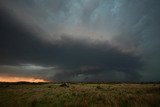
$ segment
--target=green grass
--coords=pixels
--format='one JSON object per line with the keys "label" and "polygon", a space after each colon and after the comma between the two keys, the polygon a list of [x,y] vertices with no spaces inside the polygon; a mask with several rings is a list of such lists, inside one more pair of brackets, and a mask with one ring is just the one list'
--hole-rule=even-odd
{"label": "green grass", "polygon": [[0,107],[160,107],[160,84],[97,84],[89,84],[81,83],[73,84],[69,84],[68,83],[69,87],[61,86],[58,84],[49,83],[45,84],[41,84],[21,83],[0,83]]}

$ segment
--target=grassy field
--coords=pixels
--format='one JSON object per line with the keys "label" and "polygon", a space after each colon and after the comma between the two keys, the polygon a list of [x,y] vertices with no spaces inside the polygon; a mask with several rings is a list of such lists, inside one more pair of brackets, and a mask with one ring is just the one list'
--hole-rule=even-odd
{"label": "grassy field", "polygon": [[47,83],[37,83],[39,84],[33,83],[35,84],[27,83],[0,83],[0,107],[160,107],[160,84],[127,84],[123,83],[119,84],[113,84],[109,83],[101,84],[88,84],[82,83],[72,84],[68,84],[67,86],[59,84]]}

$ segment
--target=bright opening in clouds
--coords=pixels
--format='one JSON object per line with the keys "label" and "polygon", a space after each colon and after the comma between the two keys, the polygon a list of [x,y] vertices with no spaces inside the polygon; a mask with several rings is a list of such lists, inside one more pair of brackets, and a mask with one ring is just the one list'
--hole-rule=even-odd
{"label": "bright opening in clouds", "polygon": [[13,0],[1,0],[0,3],[0,77],[5,76],[25,77],[36,78],[48,81],[57,81],[55,82],[64,81],[83,82],[118,81],[159,81],[160,75],[160,29],[160,0],[132,0],[134,1],[126,0]]}
{"label": "bright opening in clouds", "polygon": [[49,82],[42,79],[38,79],[31,77],[17,77],[13,76],[15,77],[9,76],[1,76],[0,79],[1,82]]}

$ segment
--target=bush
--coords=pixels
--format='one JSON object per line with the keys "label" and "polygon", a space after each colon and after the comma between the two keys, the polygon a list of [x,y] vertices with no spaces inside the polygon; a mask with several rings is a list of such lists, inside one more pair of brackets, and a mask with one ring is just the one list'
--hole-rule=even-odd
{"label": "bush", "polygon": [[65,83],[63,83],[59,86],[64,87],[68,87],[70,86]]}

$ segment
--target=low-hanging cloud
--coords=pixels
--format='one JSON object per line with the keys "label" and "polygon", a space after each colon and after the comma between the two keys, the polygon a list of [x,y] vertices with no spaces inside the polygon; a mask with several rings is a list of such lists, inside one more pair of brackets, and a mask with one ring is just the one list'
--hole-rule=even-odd
{"label": "low-hanging cloud", "polygon": [[[21,68],[21,65],[30,64],[45,67],[52,67],[48,70],[44,69],[44,73],[41,75],[37,74],[43,78],[53,81],[157,81],[159,77],[159,57],[159,34],[160,20],[158,1],[142,0],[143,1],[134,0],[136,1],[118,0],[67,0],[56,0],[52,1],[48,0],[18,0],[14,2],[10,0],[5,0],[1,2],[0,9],[0,62],[1,65],[15,66]],[[36,72],[32,75],[36,77]],[[0,73],[4,73],[1,69]],[[26,73],[25,75],[31,75]]]}
{"label": "low-hanging cloud", "polygon": [[[97,42],[91,43],[84,40],[78,39],[79,40],[67,37],[69,36],[62,35],[60,40],[55,42],[55,44],[53,44],[47,43],[38,38],[32,35],[35,33],[29,32],[28,31],[15,21],[10,22],[7,18],[2,16],[1,19],[1,23],[5,23],[7,25],[1,24],[1,33],[2,35],[0,41],[1,45],[1,49],[2,55],[0,56],[2,60],[0,62],[1,64],[18,65],[25,63],[30,63],[37,64],[45,66],[55,66],[56,68],[55,69],[60,71],[58,73],[53,76],[53,78],[48,78],[48,79],[56,81],[70,81],[77,76],[81,74],[82,74],[88,78],[88,81],[93,81],[92,79],[94,79],[97,74],[102,74],[107,72],[111,73],[116,71],[121,72],[128,75],[132,75],[135,74],[133,78],[137,79],[141,75],[135,70],[138,69],[142,66],[140,60],[140,58],[130,53],[126,53],[122,52],[114,47],[113,47],[106,41],[105,43]],[[105,81],[105,77],[101,80]],[[98,79],[96,80],[95,81],[98,81]],[[53,73],[54,75],[54,70]],[[137,78],[134,77],[136,76]]]}

